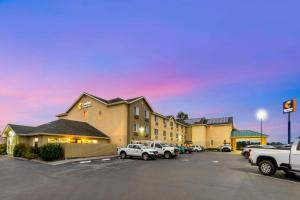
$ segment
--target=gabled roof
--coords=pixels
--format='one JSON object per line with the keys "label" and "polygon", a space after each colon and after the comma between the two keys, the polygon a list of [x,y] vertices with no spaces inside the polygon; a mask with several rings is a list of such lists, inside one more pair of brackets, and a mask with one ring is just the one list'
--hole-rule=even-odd
{"label": "gabled roof", "polygon": [[121,104],[130,104],[142,99],[144,99],[144,100],[147,104],[151,110],[152,111],[153,111],[152,107],[146,99],[146,98],[142,96],[129,99],[125,99],[119,98],[119,97],[108,100],[98,97],[94,95],[92,95],[88,93],[84,92],[79,97],[68,109],[65,113],[58,114],[57,117],[67,115],[67,114],[78,102],[82,97],[86,95],[87,96],[96,100],[97,101],[102,103],[108,106],[111,106]]}
{"label": "gabled roof", "polygon": [[[231,132],[231,137],[260,137],[261,135],[261,133],[250,130],[235,130]],[[266,137],[269,135],[263,134],[264,137]]]}
{"label": "gabled roof", "polygon": [[228,124],[232,124],[233,122],[233,117],[214,118],[207,119],[203,117],[201,118],[194,118],[185,120],[186,123],[192,125],[200,124],[207,125],[215,125]]}
{"label": "gabled roof", "polygon": [[12,124],[8,124],[8,125],[12,130],[13,128],[13,130],[16,134],[25,133],[31,132],[31,131],[35,128],[31,126],[27,126]]}
{"label": "gabled roof", "polygon": [[41,135],[45,134],[58,135],[70,135],[81,136],[96,137],[100,137],[109,139],[109,137],[105,134],[99,130],[85,122],[76,121],[63,119],[59,119],[36,127],[23,126],[10,124],[9,126],[10,126],[17,135],[29,136],[32,135]]}

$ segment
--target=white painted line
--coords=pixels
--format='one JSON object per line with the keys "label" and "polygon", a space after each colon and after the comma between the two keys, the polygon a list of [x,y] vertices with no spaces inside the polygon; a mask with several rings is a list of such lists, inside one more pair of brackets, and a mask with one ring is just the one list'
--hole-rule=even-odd
{"label": "white painted line", "polygon": [[81,161],[80,164],[91,163],[90,159],[89,161]]}
{"label": "white painted line", "polygon": [[219,161],[211,161],[214,163],[219,163]]}
{"label": "white painted line", "polygon": [[182,159],[183,163],[184,162],[190,161],[187,159]]}
{"label": "white painted line", "polygon": [[109,158],[105,158],[107,159],[102,159],[102,161],[110,161],[112,159]]}
{"label": "white painted line", "polygon": [[289,180],[275,177],[269,176],[267,176],[251,172],[247,172],[250,174],[255,175],[261,177],[272,179],[285,182],[290,183],[299,184],[300,186],[300,182]]}

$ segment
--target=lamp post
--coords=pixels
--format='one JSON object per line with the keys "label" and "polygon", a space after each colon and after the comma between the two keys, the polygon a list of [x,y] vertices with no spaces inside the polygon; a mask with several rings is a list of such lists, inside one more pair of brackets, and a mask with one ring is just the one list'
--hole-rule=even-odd
{"label": "lamp post", "polygon": [[267,111],[264,109],[260,109],[256,112],[256,116],[259,121],[260,121],[261,125],[261,139],[260,144],[262,145],[263,138],[263,134],[262,125],[263,120],[267,119],[268,115]]}

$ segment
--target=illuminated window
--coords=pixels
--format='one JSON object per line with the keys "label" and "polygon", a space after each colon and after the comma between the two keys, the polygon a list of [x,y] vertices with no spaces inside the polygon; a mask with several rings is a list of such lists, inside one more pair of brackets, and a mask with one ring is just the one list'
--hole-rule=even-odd
{"label": "illuminated window", "polygon": [[58,138],[50,137],[48,139],[48,143],[58,143],[59,142]]}
{"label": "illuminated window", "polygon": [[83,111],[84,120],[85,119],[87,119],[88,115],[88,111]]}
{"label": "illuminated window", "polygon": [[150,129],[148,125],[147,126],[146,124],[145,129],[146,134],[149,134],[150,133]]}

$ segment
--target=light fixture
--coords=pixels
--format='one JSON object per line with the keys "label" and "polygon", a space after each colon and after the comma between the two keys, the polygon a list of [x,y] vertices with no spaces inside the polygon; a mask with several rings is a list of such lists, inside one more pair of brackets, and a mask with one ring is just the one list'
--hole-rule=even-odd
{"label": "light fixture", "polygon": [[144,127],[140,127],[139,129],[139,133],[142,133],[140,134],[144,133],[145,129]]}
{"label": "light fixture", "polygon": [[257,109],[256,116],[258,120],[264,120],[268,118],[268,113],[266,109],[259,109],[258,111]]}

